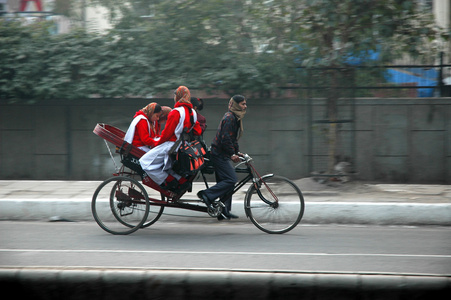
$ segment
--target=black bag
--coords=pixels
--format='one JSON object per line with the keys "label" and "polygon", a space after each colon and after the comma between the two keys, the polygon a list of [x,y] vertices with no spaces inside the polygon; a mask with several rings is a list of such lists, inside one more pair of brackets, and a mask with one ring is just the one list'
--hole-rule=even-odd
{"label": "black bag", "polygon": [[173,155],[174,163],[172,169],[178,174],[182,176],[190,176],[195,174],[204,167],[205,163],[204,157],[203,157],[206,153],[204,148],[199,140],[187,141],[181,141],[180,148]]}
{"label": "black bag", "polygon": [[[172,168],[176,173],[182,176],[190,176],[195,174],[204,167],[205,163],[204,156],[207,153],[201,142],[193,136],[192,131],[194,124],[193,116],[191,114],[190,116],[192,127],[189,129],[185,128],[180,137],[171,149],[170,153],[174,162]],[[174,151],[178,148],[177,152]]]}

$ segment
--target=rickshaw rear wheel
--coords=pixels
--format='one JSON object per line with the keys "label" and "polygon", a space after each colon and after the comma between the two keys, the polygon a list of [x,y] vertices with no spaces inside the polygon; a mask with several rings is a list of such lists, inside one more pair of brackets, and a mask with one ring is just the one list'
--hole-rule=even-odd
{"label": "rickshaw rear wheel", "polygon": [[[148,218],[147,219],[142,226],[142,228],[148,227],[157,222],[163,213],[165,207],[161,205],[153,205],[151,201],[150,204],[150,206]],[[165,201],[165,197],[162,193],[161,196],[161,201]]]}
{"label": "rickshaw rear wheel", "polygon": [[[150,202],[145,188],[136,180],[130,177],[122,176],[116,176],[108,179],[101,183],[94,193],[91,204],[91,210],[94,218],[98,225],[104,230],[112,234],[121,235],[126,235],[134,232],[140,228],[145,224],[156,221],[154,217],[151,221],[148,220],[150,208]],[[160,208],[160,213],[157,218],[158,219],[162,211]]]}

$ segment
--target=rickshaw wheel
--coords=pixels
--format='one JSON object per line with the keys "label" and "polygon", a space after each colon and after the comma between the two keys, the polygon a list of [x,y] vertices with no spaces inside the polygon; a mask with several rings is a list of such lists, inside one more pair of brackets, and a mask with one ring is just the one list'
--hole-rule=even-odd
{"label": "rickshaw wheel", "polygon": [[[148,217],[146,221],[142,226],[142,228],[148,227],[158,221],[161,216],[163,212],[165,207],[161,205],[153,205],[151,201],[150,204],[149,214]],[[164,201],[165,201],[165,197],[162,193],[161,195],[161,200]]]}
{"label": "rickshaw wheel", "polygon": [[[132,233],[142,227],[146,222],[149,216],[150,206],[148,195],[144,187],[136,180],[130,177],[120,176],[116,176],[108,179],[101,183],[93,195],[91,206],[92,213],[95,220],[101,228],[110,233],[120,235],[124,235]],[[156,222],[155,218],[151,221]]]}

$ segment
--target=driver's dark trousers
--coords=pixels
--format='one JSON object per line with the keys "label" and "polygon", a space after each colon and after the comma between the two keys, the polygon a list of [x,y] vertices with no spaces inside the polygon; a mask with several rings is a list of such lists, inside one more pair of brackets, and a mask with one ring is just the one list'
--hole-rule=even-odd
{"label": "driver's dark trousers", "polygon": [[237,181],[237,177],[231,159],[222,155],[215,155],[211,152],[211,159],[213,164],[215,168],[215,172],[216,180],[217,184],[203,191],[204,195],[206,195],[211,202],[218,198],[224,203],[229,213],[231,211],[232,197],[230,196],[226,198],[222,196],[233,189],[235,184]]}

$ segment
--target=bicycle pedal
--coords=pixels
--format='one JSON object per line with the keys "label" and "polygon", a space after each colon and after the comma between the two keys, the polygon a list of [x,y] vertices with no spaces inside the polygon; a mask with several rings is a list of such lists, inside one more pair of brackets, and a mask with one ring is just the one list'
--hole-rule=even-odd
{"label": "bicycle pedal", "polygon": [[225,208],[225,204],[221,201],[220,200],[216,200],[214,203],[215,208],[216,207],[221,206],[219,207]]}

